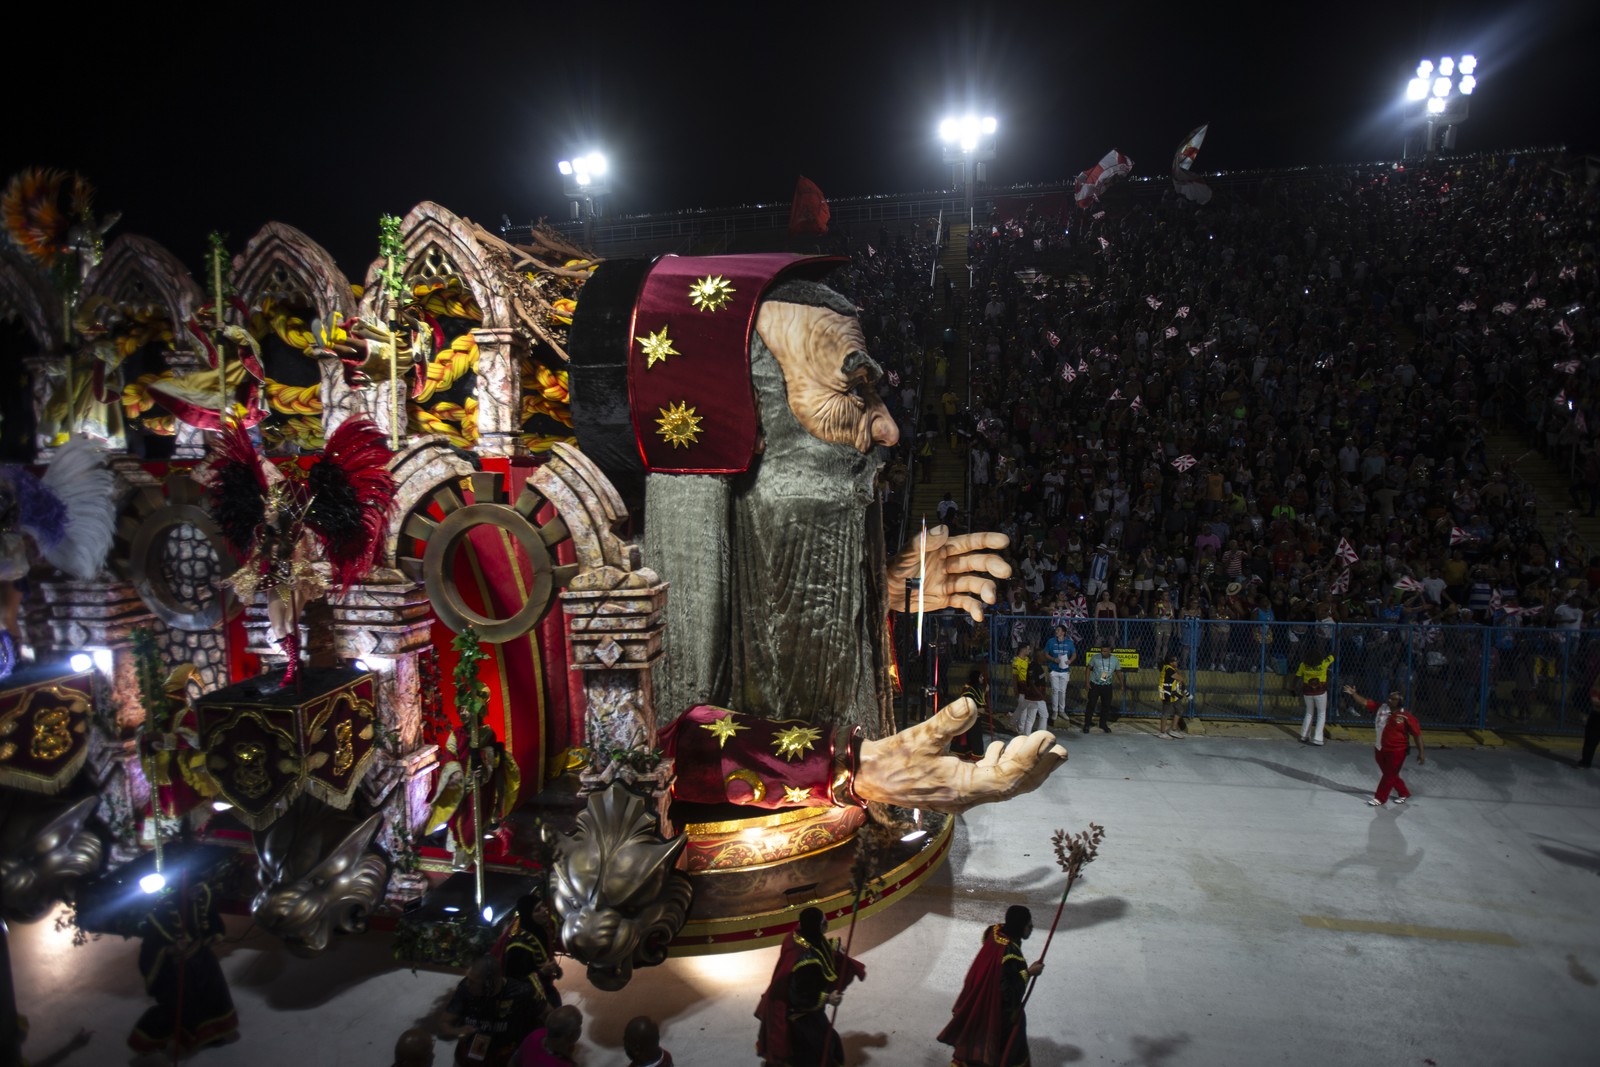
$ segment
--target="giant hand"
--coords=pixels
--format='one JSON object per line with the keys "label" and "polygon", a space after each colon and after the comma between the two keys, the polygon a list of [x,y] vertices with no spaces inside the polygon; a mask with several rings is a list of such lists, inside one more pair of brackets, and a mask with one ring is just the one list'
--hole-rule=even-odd
{"label": "giant hand", "polygon": [[[966,611],[976,623],[983,620],[983,605],[996,603],[995,579],[1009,578],[1013,571],[1006,561],[993,553],[1008,547],[1009,539],[1004,533],[990,532],[950,536],[947,525],[939,525],[928,529],[925,554],[926,568],[922,592],[923,608],[929,612],[951,606]],[[906,581],[917,577],[924,553],[918,536],[890,561],[887,570],[888,602],[891,610],[906,611]],[[916,610],[916,597],[913,593],[910,610]]]}
{"label": "giant hand", "polygon": [[969,763],[947,753],[950,739],[969,728],[979,711],[976,703],[964,697],[945,707],[929,720],[883,739],[863,741],[854,787],[863,800],[956,813],[979,804],[1004,800],[1036,789],[1069,755],[1050,732],[1042,730],[1004,743],[993,741],[980,763]]}

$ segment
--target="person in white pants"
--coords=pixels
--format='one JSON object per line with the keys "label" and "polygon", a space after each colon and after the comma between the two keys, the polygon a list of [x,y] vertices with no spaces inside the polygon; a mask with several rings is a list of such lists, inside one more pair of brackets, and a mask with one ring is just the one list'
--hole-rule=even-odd
{"label": "person in white pants", "polygon": [[1324,744],[1324,733],[1328,699],[1328,677],[1334,658],[1330,653],[1318,659],[1307,659],[1302,661],[1296,669],[1296,674],[1305,706],[1305,712],[1299,738],[1300,742],[1320,746]]}
{"label": "person in white pants", "polygon": [[1045,653],[1049,663],[1050,699],[1050,713],[1052,720],[1065,720],[1067,716],[1065,701],[1070,678],[1070,670],[1077,651],[1075,642],[1069,637],[1067,626],[1058,624],[1055,628],[1053,637],[1045,643]]}

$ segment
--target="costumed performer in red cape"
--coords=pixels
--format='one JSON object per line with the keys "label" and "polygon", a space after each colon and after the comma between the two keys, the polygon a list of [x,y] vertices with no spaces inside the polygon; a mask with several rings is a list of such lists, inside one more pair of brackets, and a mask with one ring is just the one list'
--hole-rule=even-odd
{"label": "costumed performer in red cape", "polygon": [[826,918],[821,910],[810,906],[801,912],[797,927],[783,942],[773,976],[754,1013],[761,1022],[755,1050],[767,1067],[842,1067],[844,1060],[842,1042],[829,1021],[827,1008],[838,1004],[843,990],[853,979],[866,980],[865,965],[844,954],[837,939],[826,938]]}
{"label": "costumed performer in red cape", "polygon": [[985,931],[982,946],[968,970],[962,991],[952,1011],[951,1021],[938,1036],[938,1041],[954,1046],[952,1067],[1028,1067],[1030,1061],[1022,1003],[1028,980],[1042,971],[1042,960],[1029,965],[1021,952],[1021,943],[1034,931],[1030,911],[1026,906],[1014,905],[1008,908],[1004,923],[989,926]]}

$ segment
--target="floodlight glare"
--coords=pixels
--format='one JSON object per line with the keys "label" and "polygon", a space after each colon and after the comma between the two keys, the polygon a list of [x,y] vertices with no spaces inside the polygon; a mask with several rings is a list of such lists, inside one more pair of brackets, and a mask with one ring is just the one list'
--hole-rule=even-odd
{"label": "floodlight glare", "polygon": [[1426,78],[1430,76],[1434,68],[1431,60],[1424,59],[1419,64],[1417,69],[1418,77],[1422,78]]}
{"label": "floodlight glare", "polygon": [[160,892],[166,885],[165,877],[159,872],[154,872],[143,876],[139,880],[139,887],[145,894],[154,894]]}
{"label": "floodlight glare", "polygon": [[990,116],[982,119],[982,132],[986,134],[992,134],[996,132],[997,126],[997,122],[994,117]]}
{"label": "floodlight glare", "polygon": [[1469,54],[1463,56],[1459,64],[1459,69],[1462,74],[1466,75],[1470,75],[1475,72],[1476,62],[1475,56]]}
{"label": "floodlight glare", "polygon": [[485,923],[493,924],[494,920],[494,911],[492,905],[486,905],[482,911],[482,917]]}
{"label": "floodlight glare", "polygon": [[1461,77],[1458,87],[1460,92],[1464,95],[1471,95],[1475,88],[1476,84],[1476,78],[1469,74]]}
{"label": "floodlight glare", "polygon": [[579,170],[575,176],[577,184],[581,186],[586,186],[590,184],[591,179],[589,174],[585,171]]}
{"label": "floodlight glare", "polygon": [[976,150],[977,146],[977,139],[973,136],[964,135],[959,143],[963,151],[972,152]]}
{"label": "floodlight glare", "polygon": [[953,118],[946,118],[941,123],[939,127],[939,131],[941,139],[947,142],[954,141],[958,138],[958,126],[956,122]]}
{"label": "floodlight glare", "polygon": [[571,162],[567,160],[561,160],[558,164],[558,172],[564,176],[571,176],[573,173],[573,167]]}
{"label": "floodlight glare", "polygon": [[81,652],[72,654],[69,660],[69,665],[72,671],[79,673],[89,670],[93,665],[93,659],[91,654]]}
{"label": "floodlight glare", "polygon": [[1443,113],[1445,106],[1443,98],[1439,97],[1431,97],[1427,103],[1427,112],[1435,114]]}
{"label": "floodlight glare", "polygon": [[1407,99],[1413,101],[1420,101],[1428,95],[1428,83],[1423,77],[1416,77],[1409,82],[1407,88]]}
{"label": "floodlight glare", "polygon": [[1433,95],[1438,98],[1442,98],[1448,96],[1451,86],[1451,79],[1444,77],[1436,78],[1433,84]]}
{"label": "floodlight glare", "polygon": [[1452,74],[1455,66],[1453,58],[1448,56],[1442,58],[1440,62],[1439,69],[1441,75],[1448,76]]}
{"label": "floodlight glare", "polygon": [[586,157],[585,161],[588,169],[591,174],[598,175],[605,174],[607,167],[607,162],[604,156],[597,152],[592,152]]}

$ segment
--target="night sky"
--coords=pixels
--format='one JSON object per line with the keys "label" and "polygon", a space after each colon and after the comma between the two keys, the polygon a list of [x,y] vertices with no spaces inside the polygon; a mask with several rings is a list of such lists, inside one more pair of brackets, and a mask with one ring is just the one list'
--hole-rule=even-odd
{"label": "night sky", "polygon": [[1600,41],[1600,4],[1575,0],[1517,2],[1191,3],[721,4],[499,3],[445,3],[212,5],[212,14],[163,22],[159,5],[127,5],[116,15],[81,18],[64,4],[37,4],[8,16],[7,110],[0,175],[34,162],[79,170],[99,188],[97,207],[124,213],[115,233],[146,233],[197,265],[208,229],[224,230],[236,251],[262,223],[276,218],[308,231],[354,276],[374,255],[377,218],[429,198],[486,224],[566,214],[556,159],[599,146],[613,162],[612,211],[646,211],[788,199],[801,172],[832,197],[948,187],[935,130],[942,115],[970,107],[1000,120],[995,182],[1067,179],[1115,146],[1135,159],[1137,174],[1162,174],[1183,135],[1204,121],[1212,125],[1197,168],[1206,171],[1395,157],[1400,149],[1394,108],[1419,58],[1475,53],[1480,85],[1458,143],[1463,151],[1565,142],[1577,151],[1600,147],[1600,95],[1591,89],[1590,58]]}

